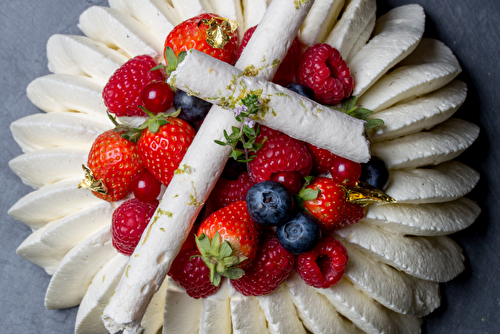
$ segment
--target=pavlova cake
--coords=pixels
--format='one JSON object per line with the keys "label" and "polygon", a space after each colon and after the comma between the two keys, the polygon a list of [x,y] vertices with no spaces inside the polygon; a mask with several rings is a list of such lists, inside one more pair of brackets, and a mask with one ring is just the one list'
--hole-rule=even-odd
{"label": "pavlova cake", "polygon": [[92,6],[81,15],[79,26],[86,36],[53,35],[46,46],[51,74],[34,80],[27,88],[28,98],[45,113],[25,117],[11,124],[13,136],[25,153],[9,162],[15,173],[35,190],[18,201],[8,213],[34,230],[16,252],[52,275],[44,304],[50,309],[79,306],[75,333],[158,333],[359,333],[419,333],[422,318],[440,306],[439,283],[451,280],[464,269],[461,249],[447,235],[468,227],[480,213],[478,205],[464,197],[476,184],[480,174],[454,159],[475,141],[479,131],[476,125],[451,117],[465,100],[467,87],[455,78],[462,70],[450,49],[437,40],[422,38],[426,16],[419,4],[399,7],[376,19],[376,0],[227,1],[205,0],[109,0],[110,7]]}

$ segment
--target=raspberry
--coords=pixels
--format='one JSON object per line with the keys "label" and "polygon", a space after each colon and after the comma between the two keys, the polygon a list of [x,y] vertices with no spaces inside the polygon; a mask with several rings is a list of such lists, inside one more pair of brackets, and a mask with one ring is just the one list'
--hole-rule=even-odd
{"label": "raspberry", "polygon": [[142,116],[147,115],[142,111],[136,106],[143,105],[141,95],[144,87],[151,82],[156,81],[165,81],[165,75],[163,70],[149,71],[158,64],[148,55],[141,55],[131,59],[121,66],[110,78],[103,90],[102,95],[106,106],[109,112],[114,114],[119,117],[124,116]]}
{"label": "raspberry", "polygon": [[[216,286],[211,283],[209,277],[210,271],[201,257],[196,255],[200,255],[199,251],[195,248],[189,248],[187,249],[182,249],[174,260],[168,274],[170,276],[178,283],[185,288],[188,295],[196,299],[208,297],[218,291],[221,285]],[[194,239],[192,235],[189,237]]]}
{"label": "raspberry", "polygon": [[312,172],[316,175],[323,174],[329,172],[333,164],[334,154],[327,150],[319,148],[311,144],[305,143],[310,152],[312,156],[313,163]]}
{"label": "raspberry", "polygon": [[269,233],[264,236],[256,259],[253,264],[249,268],[245,270],[245,274],[240,279],[234,280],[230,280],[235,289],[244,295],[249,296],[259,296],[268,294],[275,290],[289,275],[294,266],[295,256],[288,252],[283,248],[274,234]]}
{"label": "raspberry", "polygon": [[307,49],[303,56],[297,69],[297,82],[312,88],[315,94],[315,98],[318,102],[330,105],[339,103],[344,98],[349,97],[354,86],[354,81],[351,75],[350,70],[338,51],[329,45],[324,43],[314,45]]}
{"label": "raspberry", "polygon": [[115,210],[112,216],[112,222],[111,229],[113,246],[121,253],[128,256],[132,254],[140,239],[144,230],[147,226],[159,203],[158,201],[148,202],[142,202],[134,198],[123,203]]}
{"label": "raspberry", "polygon": [[250,176],[247,172],[243,172],[238,178],[237,180],[227,180],[220,178],[211,194],[211,203],[214,207],[214,210],[217,210],[226,206],[234,202],[241,201],[245,200],[248,190],[255,184]]}
{"label": "raspberry", "polygon": [[[293,82],[298,64],[299,64],[301,55],[301,50],[299,40],[296,36],[293,42],[289,49],[287,54],[281,63],[273,79],[273,82],[281,85],[285,86],[289,83]],[[238,51],[238,58],[240,57],[244,49],[248,43],[253,34],[257,27],[255,26],[247,29],[241,42]]]}
{"label": "raspberry", "polygon": [[297,257],[296,270],[297,272],[305,282],[307,284],[316,288],[328,288],[339,281],[343,274],[344,274],[345,266],[348,260],[348,255],[347,251],[341,242],[331,237],[324,237],[313,250],[302,254]]}
{"label": "raspberry", "polygon": [[261,125],[259,134],[256,138],[256,142],[258,143],[262,143],[266,137],[269,139],[283,134],[282,132],[275,130],[263,125]]}
{"label": "raspberry", "polygon": [[266,180],[271,180],[272,174],[284,171],[287,172],[299,172],[300,176],[304,177],[308,175],[312,167],[312,160],[311,155],[304,143],[283,134],[274,137],[270,138],[264,143],[263,147],[258,150],[255,159],[248,163],[250,173],[253,179],[256,183]]}

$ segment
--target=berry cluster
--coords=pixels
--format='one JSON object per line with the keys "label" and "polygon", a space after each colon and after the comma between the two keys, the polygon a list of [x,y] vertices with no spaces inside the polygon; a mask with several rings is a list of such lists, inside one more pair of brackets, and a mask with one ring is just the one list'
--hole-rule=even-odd
{"label": "berry cluster", "polygon": [[[195,227],[170,268],[169,275],[194,298],[204,298],[218,291],[222,277],[228,277],[235,289],[248,297],[271,293],[295,270],[310,286],[326,288],[337,282],[343,273],[349,256],[340,242],[327,235],[334,230],[358,222],[365,215],[362,207],[347,200],[346,189],[364,181],[382,189],[388,181],[388,173],[382,160],[375,159],[363,166],[264,126],[256,126],[254,130],[245,132],[243,140],[219,144],[232,145],[235,159],[246,162],[237,166],[228,164],[225,173],[230,179],[221,178],[213,190],[209,203],[204,209],[209,217]],[[109,201],[122,200],[132,192],[135,198],[126,201],[115,210],[112,221],[113,246],[122,254],[131,255],[159,204],[158,200],[163,186],[168,186],[183,157],[194,138],[197,126],[209,111],[211,104],[178,90],[174,92],[165,80],[183,58],[186,50],[194,48],[231,64],[236,62],[257,27],[248,29],[238,49],[238,34],[232,23],[214,14],[202,14],[186,21],[174,28],[165,41],[165,66],[146,55],[138,56],[123,64],[110,78],[103,91],[103,99],[109,113],[117,117],[147,117],[142,125],[133,129],[119,125],[115,117],[109,115],[116,128],[100,135],[95,141],[89,154],[87,176],[82,185],[91,189],[95,195]],[[354,83],[347,66],[338,51],[325,44],[313,45],[302,54],[300,43],[296,37],[272,81],[309,98],[325,104],[336,104],[342,101],[342,108],[334,107],[351,115],[365,119],[370,111],[355,106],[355,98],[350,96]],[[258,111],[259,101],[256,95],[244,100],[245,111],[239,111],[237,117],[248,119],[249,114]],[[212,34],[223,34],[223,44],[213,45]]]}

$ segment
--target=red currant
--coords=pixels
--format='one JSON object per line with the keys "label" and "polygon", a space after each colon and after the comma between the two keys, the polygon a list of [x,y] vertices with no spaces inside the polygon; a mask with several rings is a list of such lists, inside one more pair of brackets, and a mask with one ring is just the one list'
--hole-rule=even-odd
{"label": "red currant", "polygon": [[154,81],[146,85],[143,90],[141,96],[142,102],[145,108],[151,112],[155,114],[166,111],[172,106],[173,102],[174,94],[172,90],[169,85],[165,82],[161,81]]}
{"label": "red currant", "polygon": [[153,174],[146,170],[143,171],[137,174],[132,183],[131,189],[137,199],[143,202],[150,202],[156,200],[161,190],[161,183],[157,180]]}
{"label": "red currant", "polygon": [[271,176],[271,180],[274,181],[278,182],[282,184],[289,190],[291,194],[293,194],[297,193],[301,186],[301,177],[299,172],[295,171],[279,171],[281,172],[273,173]]}
{"label": "red currant", "polygon": [[338,156],[334,156],[332,160],[330,172],[332,179],[336,181],[340,184],[348,186],[358,182],[361,175],[362,169],[361,164]]}

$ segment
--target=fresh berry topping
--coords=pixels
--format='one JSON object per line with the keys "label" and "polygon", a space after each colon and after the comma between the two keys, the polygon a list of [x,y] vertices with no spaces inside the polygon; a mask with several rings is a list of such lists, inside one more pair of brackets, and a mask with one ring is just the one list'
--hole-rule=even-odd
{"label": "fresh berry topping", "polygon": [[263,181],[252,186],[248,192],[246,198],[248,212],[251,218],[257,223],[266,226],[277,226],[282,224],[290,217],[293,207],[293,200],[291,195],[287,188],[280,183],[273,181]]}
{"label": "fresh berry topping", "polygon": [[299,190],[301,186],[302,180],[300,173],[295,171],[291,172],[282,171],[282,172],[273,173],[270,180],[278,182],[282,184],[289,190],[291,194],[295,194]]}
{"label": "fresh berry topping", "polygon": [[238,178],[237,180],[227,180],[220,178],[210,196],[212,204],[215,210],[217,210],[230,204],[234,202],[240,201],[244,201],[250,188],[255,184],[250,176],[247,172],[243,172]]}
{"label": "fresh berry topping", "polygon": [[306,142],[306,145],[311,153],[313,162],[312,173],[315,175],[320,175],[329,172],[333,164],[334,157],[335,155],[326,149],[322,149]]}
{"label": "fresh berry topping", "polygon": [[96,191],[92,188],[90,188],[96,196],[107,201],[116,201],[121,199],[127,195],[131,190],[131,185],[135,175],[144,169],[144,165],[142,164],[135,144],[121,137],[122,131],[108,130],[97,137],[92,146],[89,153],[87,165],[92,172],[95,179],[103,182],[106,189],[101,192]]}
{"label": "fresh berry topping", "polygon": [[242,276],[244,272],[240,268],[248,267],[254,260],[258,251],[259,237],[259,226],[250,218],[245,201],[239,201],[231,204],[211,214],[200,226],[197,233],[198,237],[197,242],[198,248],[204,261],[211,270],[211,280],[216,286],[220,281],[221,275],[232,279],[236,279]]}
{"label": "fresh berry topping", "polygon": [[299,94],[312,100],[314,100],[314,91],[310,88],[307,86],[300,84],[295,83],[291,83],[287,85],[286,88]]}
{"label": "fresh berry topping", "polygon": [[308,199],[303,201],[304,208],[318,220],[320,228],[327,232],[356,223],[363,218],[365,213],[363,208],[357,204],[351,203],[347,201],[345,192],[341,185],[329,178],[321,177],[316,177],[310,184],[305,187],[306,190],[316,192],[317,196],[313,199]]}
{"label": "fresh berry topping", "polygon": [[[301,57],[301,52],[299,40],[296,36],[295,38],[287,53],[287,54],[281,63],[272,81],[284,86],[289,83],[294,81],[295,73]],[[257,27],[255,26],[247,29],[241,42],[238,51],[238,58],[240,57],[243,51],[251,38]]]}
{"label": "fresh berry topping", "polygon": [[367,183],[381,190],[385,190],[389,179],[389,173],[384,161],[379,158],[375,156],[372,156],[370,161],[362,165],[362,171],[359,180]]}
{"label": "fresh berry topping", "polygon": [[112,242],[117,251],[125,255],[130,256],[139,242],[143,233],[154,213],[159,203],[158,201],[150,202],[142,202],[135,198],[126,201],[115,210],[112,216],[111,232],[112,236]]}
{"label": "fresh berry topping", "polygon": [[266,140],[268,139],[282,135],[283,135],[283,133],[279,131],[275,130],[263,125],[260,126],[260,131],[255,141],[258,143],[262,143],[264,140],[265,138]]}
{"label": "fresh berry topping", "polygon": [[143,90],[141,96],[142,101],[142,105],[148,110],[154,114],[167,111],[171,107],[173,102],[174,94],[171,88],[166,82],[162,81],[152,82],[146,85]]}
{"label": "fresh berry topping", "polygon": [[263,236],[257,257],[253,264],[249,268],[245,270],[245,274],[239,279],[230,281],[235,289],[244,295],[249,296],[259,296],[271,293],[285,280],[286,280],[294,266],[295,260],[294,255],[288,252],[283,248],[274,234],[268,232]]}
{"label": "fresh berry topping", "polygon": [[316,101],[328,105],[337,104],[343,99],[350,96],[354,85],[354,81],[351,75],[349,68],[338,51],[327,44],[326,43],[316,44],[308,48],[302,57],[297,70],[297,82],[313,89]]}
{"label": "fresh berry topping", "polygon": [[181,250],[174,260],[168,274],[170,276],[179,284],[186,289],[186,293],[191,297],[196,299],[205,298],[217,292],[220,287],[212,284],[209,277],[210,275],[210,271],[200,256],[199,251],[195,248],[182,249]]}
{"label": "fresh berry topping", "polygon": [[[178,25],[170,32],[165,41],[165,48],[168,46],[172,48],[176,56],[182,51],[187,51],[191,49],[195,49],[232,65],[236,62],[238,47],[238,35],[237,30],[231,31],[229,22],[215,14],[209,13],[205,13],[182,22]],[[210,34],[214,29],[220,31],[220,35],[227,38],[227,42],[220,48],[221,45],[214,47],[209,44]]]}
{"label": "fresh berry topping", "polygon": [[165,81],[165,74],[161,69],[151,71],[151,69],[158,65],[150,55],[141,55],[133,58],[128,61],[117,70],[110,78],[103,90],[102,95],[106,106],[109,112],[114,114],[119,117],[126,116],[145,116],[144,112],[137,107],[142,104],[141,94],[145,86],[151,82],[156,81]]}
{"label": "fresh berry topping", "polygon": [[131,186],[131,189],[134,194],[135,198],[136,198],[143,202],[148,202],[156,200],[161,191],[161,183],[157,180],[155,176],[148,171],[144,170],[136,174]]}
{"label": "fresh berry topping", "polygon": [[273,173],[284,172],[298,172],[302,178],[308,175],[312,167],[312,158],[305,144],[284,134],[282,134],[267,139],[264,143],[263,147],[258,150],[255,159],[248,163],[250,173],[255,182],[260,182],[266,180],[271,180]]}
{"label": "fresh berry topping", "polygon": [[168,123],[162,125],[154,132],[148,127],[142,133],[137,145],[140,157],[147,169],[163,184],[167,186],[172,178],[187,150],[194,138],[195,132],[191,125],[185,121],[177,118],[168,118]]}
{"label": "fresh berry topping", "polygon": [[348,255],[347,251],[341,242],[331,237],[325,237],[320,240],[318,245],[311,251],[305,253],[298,256],[296,264],[296,271],[307,284],[316,288],[328,288],[339,281],[344,273],[346,264],[348,260]]}
{"label": "fresh berry topping", "polygon": [[298,212],[290,221],[277,227],[276,232],[277,232],[277,236],[282,246],[289,252],[293,254],[300,254],[312,250],[319,242],[321,235],[321,231],[317,223],[313,217],[303,212]]}
{"label": "fresh berry topping", "polygon": [[333,162],[332,166],[330,170],[330,174],[333,180],[340,184],[347,185],[345,186],[354,185],[357,181],[358,183],[362,170],[361,164],[338,156],[334,154]]}
{"label": "fresh berry topping", "polygon": [[178,117],[191,123],[199,121],[203,119],[207,114],[212,106],[212,104],[194,96],[188,94],[178,89],[174,95],[173,103],[175,110],[182,109]]}

